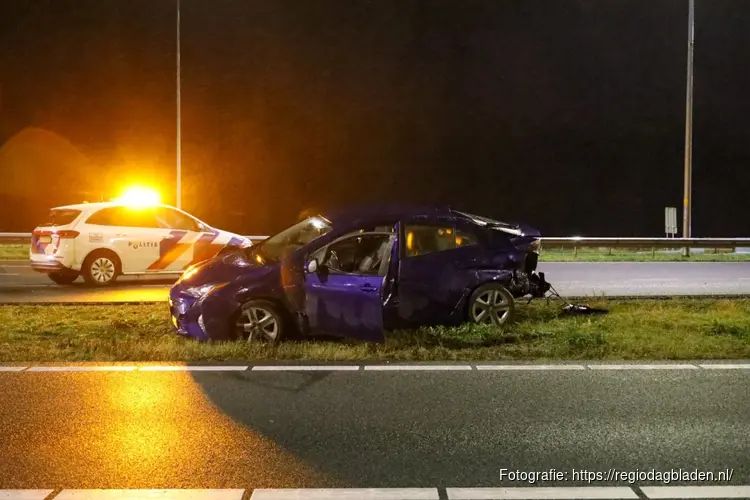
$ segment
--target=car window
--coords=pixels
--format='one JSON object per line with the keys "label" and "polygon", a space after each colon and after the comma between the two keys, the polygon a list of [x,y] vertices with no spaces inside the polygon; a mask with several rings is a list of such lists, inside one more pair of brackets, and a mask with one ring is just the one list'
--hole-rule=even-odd
{"label": "car window", "polygon": [[155,216],[154,209],[149,207],[141,208],[143,207],[121,207],[110,207],[102,209],[95,213],[87,219],[86,223],[98,225],[128,227],[153,228],[158,228],[159,226]]}
{"label": "car window", "polygon": [[117,220],[116,212],[119,207],[111,207],[107,208],[101,209],[90,216],[86,221],[87,224],[102,225],[116,225],[115,221]]}
{"label": "car window", "polygon": [[405,245],[406,249],[406,257],[412,257],[450,250],[473,245],[477,243],[476,236],[471,232],[465,229],[442,225],[414,224],[407,224],[405,227],[406,241]]}
{"label": "car window", "polygon": [[166,207],[159,207],[156,211],[155,215],[160,227],[170,229],[178,229],[198,232],[201,230],[198,224],[194,219],[179,211]]}
{"label": "car window", "polygon": [[391,239],[388,235],[378,234],[363,234],[359,236],[355,235],[337,241],[325,248],[322,253],[322,263],[331,273],[365,275],[373,275],[377,276],[380,272],[383,262],[389,258],[387,252]]}
{"label": "car window", "polygon": [[70,224],[76,219],[81,212],[80,210],[68,209],[52,209],[48,214],[44,221],[40,226],[58,226]]}
{"label": "car window", "polygon": [[473,232],[456,226],[455,231],[455,242],[457,248],[470,246],[478,244],[477,235]]}

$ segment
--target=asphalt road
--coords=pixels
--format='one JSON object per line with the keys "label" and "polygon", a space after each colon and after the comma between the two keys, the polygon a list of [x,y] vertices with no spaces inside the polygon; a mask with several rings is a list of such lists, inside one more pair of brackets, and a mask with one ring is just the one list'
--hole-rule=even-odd
{"label": "asphalt road", "polygon": [[[730,263],[702,263],[540,263],[540,270],[546,273],[547,278],[561,295],[570,297],[600,295],[611,296],[690,295],[727,295],[750,294],[750,262]],[[80,279],[75,285],[65,287],[52,284],[46,276],[31,270],[26,261],[2,261],[0,265],[0,303],[31,302],[135,302],[167,300],[167,291],[176,278],[124,278],[112,287],[92,289],[85,286]]]}
{"label": "asphalt road", "polygon": [[[634,472],[651,470],[732,471],[731,482],[700,482],[700,486],[750,485],[750,369],[720,370],[697,369],[581,370],[520,371],[316,371],[170,372],[0,373],[0,390],[5,400],[0,409],[0,488],[388,488],[421,487],[457,488],[531,486],[632,486],[625,478],[591,483],[572,479],[573,470]],[[500,470],[537,471],[555,469],[568,475],[565,480],[531,483],[500,478]],[[658,485],[651,481],[637,481],[634,486]],[[669,486],[699,483],[676,481]]]}

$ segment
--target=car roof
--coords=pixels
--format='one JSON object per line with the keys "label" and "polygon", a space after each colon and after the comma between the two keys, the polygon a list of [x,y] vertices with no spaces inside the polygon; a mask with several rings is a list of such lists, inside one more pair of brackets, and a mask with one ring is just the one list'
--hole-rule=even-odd
{"label": "car roof", "polygon": [[[54,207],[50,210],[64,210],[68,209],[85,211],[90,210],[97,210],[103,208],[125,206],[129,206],[127,203],[114,201],[110,201],[108,202],[97,202],[74,204]],[[153,207],[162,207],[175,208],[171,206],[163,204],[154,204]]]}
{"label": "car roof", "polygon": [[456,212],[446,205],[419,205],[397,204],[373,204],[369,205],[359,205],[323,212],[321,215],[332,222],[334,226],[341,225],[359,224],[371,220],[373,221],[383,219],[405,219],[421,217],[433,217],[437,218],[448,217],[465,217],[461,214]]}

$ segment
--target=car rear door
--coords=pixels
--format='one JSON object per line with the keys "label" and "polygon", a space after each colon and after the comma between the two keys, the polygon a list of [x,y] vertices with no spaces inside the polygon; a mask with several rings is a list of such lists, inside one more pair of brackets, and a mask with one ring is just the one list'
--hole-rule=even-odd
{"label": "car rear door", "polygon": [[156,221],[153,207],[142,207],[114,206],[102,210],[90,218],[88,222],[90,234],[89,240],[93,250],[96,245],[97,241],[109,243],[120,257],[123,273],[142,273],[146,271],[149,265],[159,258],[159,247],[163,232],[156,227]]}
{"label": "car rear door", "polygon": [[311,333],[317,335],[332,335],[370,341],[382,342],[384,338],[383,327],[383,293],[390,265],[391,253],[396,237],[394,233],[380,232],[360,232],[337,239],[311,256],[318,263],[315,272],[306,272],[304,281],[305,309]]}
{"label": "car rear door", "polygon": [[398,283],[398,319],[406,325],[437,324],[448,320],[456,313],[455,308],[468,287],[476,282],[475,271],[477,263],[481,255],[481,248],[475,235],[465,227],[457,226],[452,220],[443,222],[416,222],[403,224],[403,242],[400,253]]}

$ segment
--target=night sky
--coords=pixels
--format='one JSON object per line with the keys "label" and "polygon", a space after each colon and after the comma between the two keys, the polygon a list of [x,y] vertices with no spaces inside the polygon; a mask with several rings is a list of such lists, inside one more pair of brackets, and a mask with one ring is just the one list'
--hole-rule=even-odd
{"label": "night sky", "polygon": [[[664,206],[676,206],[681,227],[687,39],[687,0],[424,0],[182,0],[183,207],[212,225],[246,233],[269,234],[293,222],[301,210],[371,202],[437,202],[500,219],[525,221],[549,236],[664,236]],[[175,159],[175,6],[174,0],[0,0],[0,141],[1,203],[14,209],[1,211],[0,230],[30,231],[50,206],[111,197],[128,181],[157,184],[173,202]],[[697,0],[696,20],[693,236],[749,236],[750,222],[747,213],[750,170],[750,0]]]}

